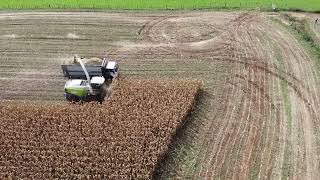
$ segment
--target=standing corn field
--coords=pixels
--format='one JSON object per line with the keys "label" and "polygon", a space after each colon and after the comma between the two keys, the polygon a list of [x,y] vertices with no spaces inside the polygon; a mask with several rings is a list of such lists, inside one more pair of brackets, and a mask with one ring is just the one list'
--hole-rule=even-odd
{"label": "standing corn field", "polygon": [[102,105],[94,104],[75,105],[55,103],[7,102],[0,102],[0,130],[1,134],[0,141],[0,175],[1,179],[6,178],[34,178],[38,179],[65,178],[85,178],[130,179],[150,179],[157,164],[166,151],[176,130],[183,122],[192,107],[199,88],[199,83],[184,81],[167,82],[147,81],[121,81],[109,101]]}

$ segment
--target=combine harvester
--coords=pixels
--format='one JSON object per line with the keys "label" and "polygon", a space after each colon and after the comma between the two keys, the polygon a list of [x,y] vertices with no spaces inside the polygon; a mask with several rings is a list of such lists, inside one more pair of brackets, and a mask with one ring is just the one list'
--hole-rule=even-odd
{"label": "combine harvester", "polygon": [[101,103],[105,98],[107,94],[107,90],[111,87],[112,80],[118,76],[119,67],[117,63],[113,61],[108,61],[104,58],[101,65],[85,65],[80,57],[74,56],[74,63],[79,63],[79,65],[75,64],[71,65],[62,65],[63,75],[69,79],[66,83],[64,87],[65,93],[65,100],[72,102],[86,102],[97,101]]}

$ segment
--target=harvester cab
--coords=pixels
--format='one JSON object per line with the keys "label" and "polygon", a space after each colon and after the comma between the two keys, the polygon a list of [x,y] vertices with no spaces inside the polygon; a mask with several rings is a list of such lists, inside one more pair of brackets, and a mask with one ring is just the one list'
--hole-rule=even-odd
{"label": "harvester cab", "polygon": [[79,65],[73,64],[75,65],[62,65],[63,75],[69,79],[64,86],[65,96],[66,101],[74,102],[85,101],[85,102],[96,101],[102,102],[106,96],[108,87],[111,85],[113,79],[117,77],[119,72],[119,67],[117,63],[113,61],[108,61],[104,58],[101,65],[86,65],[82,62],[81,58],[75,57],[75,58]]}

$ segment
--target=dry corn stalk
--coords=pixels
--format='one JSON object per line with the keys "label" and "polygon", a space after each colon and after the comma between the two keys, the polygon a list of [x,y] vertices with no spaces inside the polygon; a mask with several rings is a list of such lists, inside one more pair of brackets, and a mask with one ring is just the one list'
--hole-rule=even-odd
{"label": "dry corn stalk", "polygon": [[199,89],[199,83],[192,81],[172,81],[168,82],[135,80],[123,80],[114,88],[114,93],[108,101],[103,104],[94,104],[90,103],[81,105],[61,103],[4,102],[0,102],[0,179],[14,177],[23,178],[49,179],[54,178],[87,178],[128,179],[150,179],[156,165],[167,150],[173,136],[176,132],[176,128],[180,126],[191,109]]}

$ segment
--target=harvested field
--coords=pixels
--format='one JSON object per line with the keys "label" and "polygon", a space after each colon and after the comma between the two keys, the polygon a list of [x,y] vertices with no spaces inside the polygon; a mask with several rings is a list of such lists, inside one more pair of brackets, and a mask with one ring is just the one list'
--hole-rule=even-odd
{"label": "harvested field", "polygon": [[194,101],[199,89],[198,82],[178,81],[165,82],[153,81],[122,80],[112,97],[104,104],[90,104],[78,105],[55,103],[7,102],[0,102],[0,130],[1,134],[0,141],[0,179],[13,178],[25,179],[80,178],[135,179],[150,179],[157,164],[164,155],[177,128],[183,124],[186,116],[192,108]]}
{"label": "harvested field", "polygon": [[318,61],[289,29],[290,24],[282,23],[272,20],[277,17],[282,22],[286,22],[280,14],[257,12],[202,12],[196,11],[158,12],[131,12],[22,12],[16,13],[4,12],[0,13],[0,36],[1,40],[0,55],[0,99],[62,100],[62,90],[64,82],[59,65],[61,61],[73,54],[98,57],[107,54],[110,58],[118,60],[122,75],[137,79],[199,79],[203,81],[203,91],[200,95],[195,111],[191,115],[171,146],[168,154],[154,175],[156,179],[174,178],[189,179],[281,179],[315,179],[319,178],[320,135],[319,128],[320,90]]}

